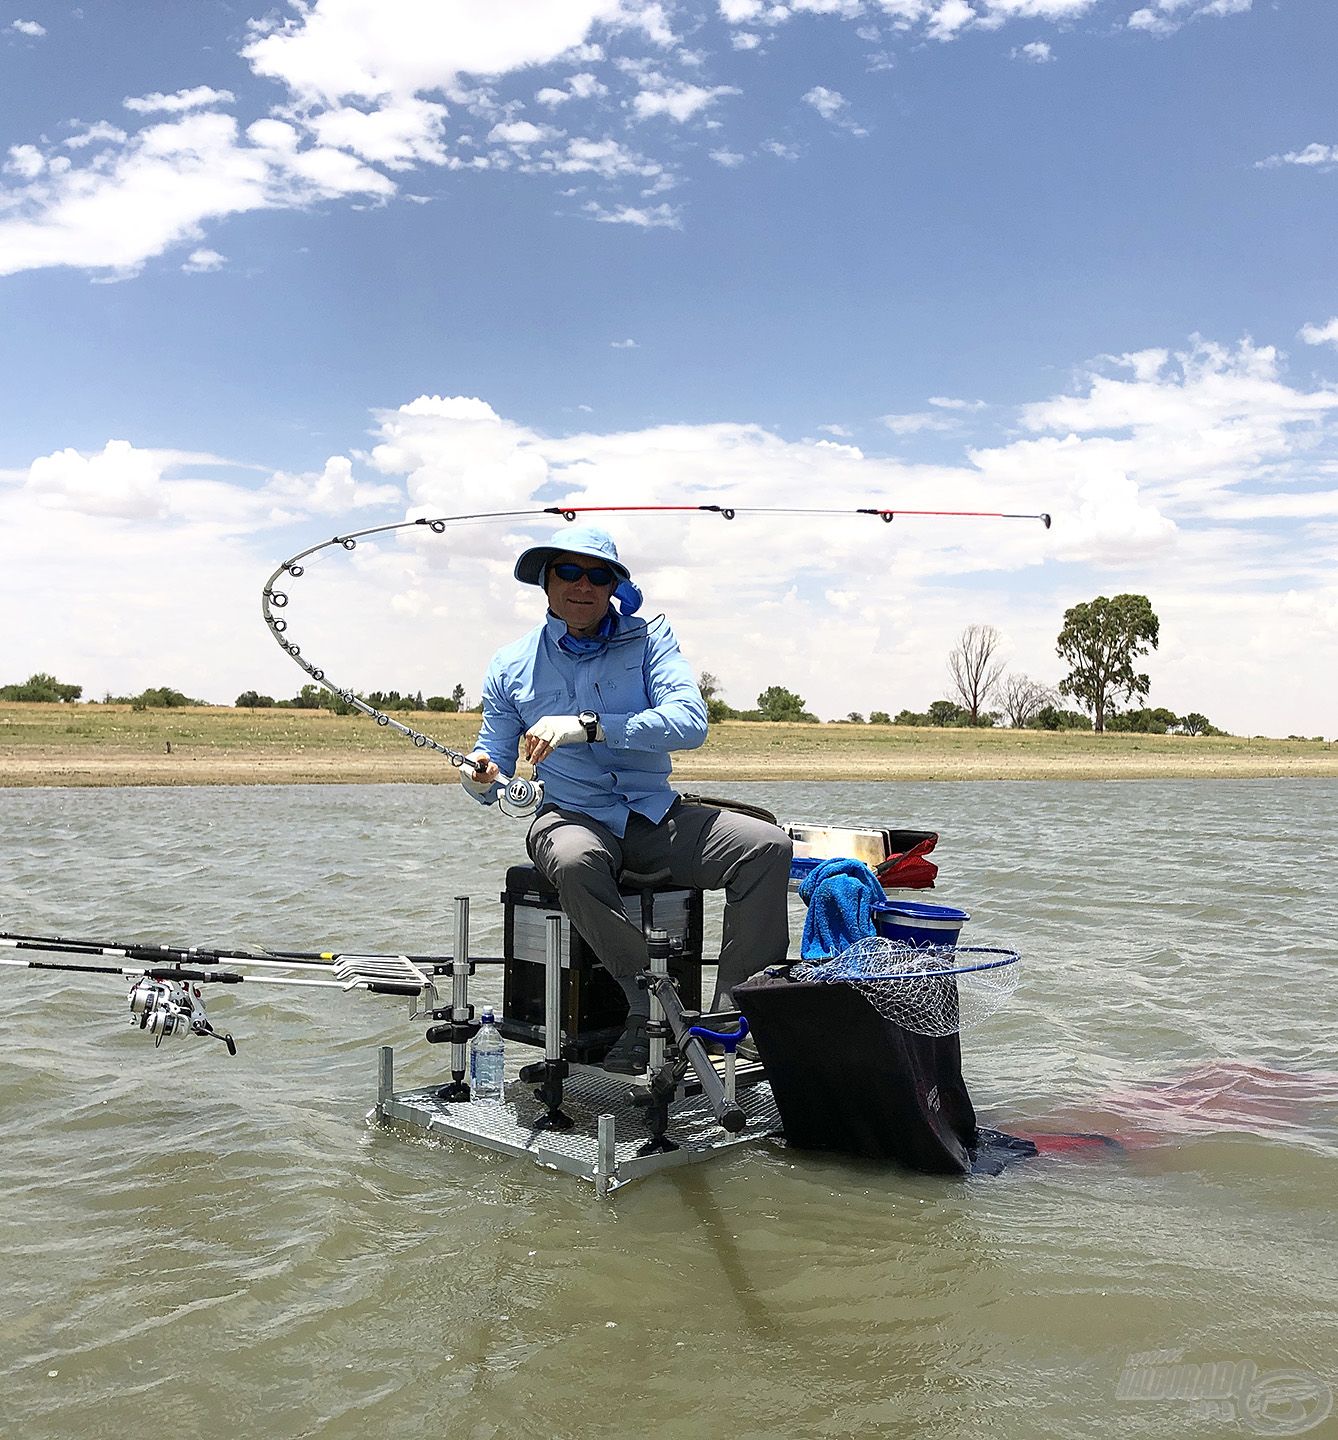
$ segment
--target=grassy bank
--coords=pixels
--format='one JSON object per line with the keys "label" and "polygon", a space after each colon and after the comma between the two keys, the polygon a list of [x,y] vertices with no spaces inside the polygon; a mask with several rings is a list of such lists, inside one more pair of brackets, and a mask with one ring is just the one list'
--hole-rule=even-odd
{"label": "grassy bank", "polygon": [[[207,709],[133,710],[126,706],[0,704],[0,787],[282,783],[454,782],[455,772],[445,760],[360,716],[339,717],[324,711]],[[714,726],[704,748],[674,757],[679,781],[839,779],[874,780],[1220,778],[1338,775],[1338,746],[1315,741],[990,730],[923,729],[851,724],[795,725],[728,722]],[[477,715],[421,714],[400,717],[446,744],[465,750],[473,746]]]}

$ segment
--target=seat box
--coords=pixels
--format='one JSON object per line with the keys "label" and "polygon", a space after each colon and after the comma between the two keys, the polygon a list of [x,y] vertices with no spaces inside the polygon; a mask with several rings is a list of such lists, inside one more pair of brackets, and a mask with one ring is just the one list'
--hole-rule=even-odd
{"label": "seat box", "polygon": [[[561,1019],[564,1057],[586,1063],[598,1063],[623,1029],[628,1006],[622,991],[589,945],[560,910],[557,896],[534,866],[510,867],[502,900],[504,911],[504,975],[503,1014],[498,1024],[503,1036],[536,1046],[543,1046],[547,923],[553,914],[561,917]],[[627,915],[645,930],[660,929],[669,933],[671,948],[669,967],[685,1008],[700,1009],[703,932],[702,891],[678,887],[641,889],[628,884],[620,889]]]}

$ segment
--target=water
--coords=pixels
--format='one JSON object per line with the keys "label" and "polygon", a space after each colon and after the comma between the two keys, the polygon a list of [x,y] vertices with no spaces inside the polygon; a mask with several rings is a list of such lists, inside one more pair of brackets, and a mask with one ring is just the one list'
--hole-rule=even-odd
{"label": "water", "polygon": [[[368,1129],[377,1046],[393,1042],[401,1085],[426,1081],[445,1067],[396,1000],[255,986],[211,1000],[214,1022],[238,1036],[238,1058],[202,1038],[155,1048],[126,1025],[121,981],[0,969],[0,1436],[123,1437],[159,1425],[182,1437],[694,1436],[1183,1436],[1276,1433],[1244,1400],[1140,1399],[1126,1377],[1156,1369],[1152,1351],[1309,1377],[1313,1397],[1338,1384],[1334,953],[1338,781],[737,786],[786,817],[939,829],[940,901],[972,912],[963,943],[1017,945],[1026,965],[1012,1005],[965,1038],[966,1073],[984,1124],[1103,1130],[1134,1142],[1126,1158],[1036,1161],[992,1180],[948,1181],[762,1145],[638,1183],[601,1203],[587,1186],[520,1161]],[[502,873],[523,859],[522,826],[480,812],[453,787],[0,791],[0,928],[86,936],[419,952],[447,948],[452,896],[470,894],[475,952],[500,954]],[[499,980],[486,975],[474,1002],[500,1003]]]}

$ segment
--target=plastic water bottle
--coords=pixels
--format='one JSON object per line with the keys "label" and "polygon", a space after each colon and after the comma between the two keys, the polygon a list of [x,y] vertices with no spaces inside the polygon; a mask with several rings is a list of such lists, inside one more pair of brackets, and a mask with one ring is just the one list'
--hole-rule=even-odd
{"label": "plastic water bottle", "polygon": [[470,1059],[471,1091],[472,1099],[480,1101],[501,1101],[503,1097],[505,1042],[497,1028],[493,1008],[485,1007],[481,1014],[481,1026],[471,1042]]}

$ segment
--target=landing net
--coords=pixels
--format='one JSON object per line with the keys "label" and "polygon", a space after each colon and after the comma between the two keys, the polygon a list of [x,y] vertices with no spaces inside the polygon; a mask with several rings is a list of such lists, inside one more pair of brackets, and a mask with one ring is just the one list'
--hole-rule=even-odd
{"label": "landing net", "polygon": [[793,980],[852,984],[884,1018],[911,1032],[936,1037],[947,1036],[980,1024],[997,1010],[1017,989],[1021,957],[1016,951],[981,947],[916,946],[879,937],[864,938],[829,961],[800,962],[789,969]]}

